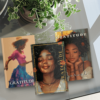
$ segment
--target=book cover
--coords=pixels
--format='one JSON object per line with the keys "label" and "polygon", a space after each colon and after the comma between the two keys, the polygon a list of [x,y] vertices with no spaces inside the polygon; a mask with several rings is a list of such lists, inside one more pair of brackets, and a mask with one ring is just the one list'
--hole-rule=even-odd
{"label": "book cover", "polygon": [[67,68],[68,80],[71,81],[80,80],[89,79],[93,78],[93,70],[92,66],[93,68],[91,61],[90,46],[88,33],[88,29],[81,29],[77,30],[73,30],[58,32],[55,33],[55,36],[56,42],[61,41],[63,41],[65,46],[65,50],[66,64],[67,65],[66,68]]}
{"label": "book cover", "polygon": [[20,87],[29,86],[33,86],[34,84],[34,80],[32,60],[31,53],[31,49],[30,45],[33,44],[35,44],[35,40],[34,35],[29,35],[31,36],[23,36],[13,37],[5,38],[1,38],[2,47],[3,57],[4,68],[5,78],[6,88]]}
{"label": "book cover", "polygon": [[65,54],[64,43],[62,42],[55,42],[57,43],[53,43],[39,44],[31,45],[32,57],[34,70],[34,74],[35,86],[36,94],[40,94],[55,93],[64,92],[68,90],[67,79],[66,69],[65,58]]}

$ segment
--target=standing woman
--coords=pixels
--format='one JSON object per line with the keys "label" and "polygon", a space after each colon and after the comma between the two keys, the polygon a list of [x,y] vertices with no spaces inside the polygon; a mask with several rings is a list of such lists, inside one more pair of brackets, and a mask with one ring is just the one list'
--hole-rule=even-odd
{"label": "standing woman", "polygon": [[[65,36],[67,37],[60,40],[59,38],[59,41],[64,41],[65,47],[66,65],[67,63],[67,73],[69,77],[68,80],[71,81],[78,80],[87,79],[91,79],[93,76],[92,67],[90,66],[92,66],[90,61],[88,60],[82,60],[82,56],[83,58],[86,57],[87,54],[89,50],[89,44],[85,36],[71,37],[67,38],[69,37]],[[75,34],[80,34],[78,33],[73,32],[69,35],[75,36]]]}
{"label": "standing woman", "polygon": [[[33,79],[33,77],[29,75],[28,74],[26,71],[26,67],[25,69],[26,64],[30,63],[31,62],[33,61],[26,61],[25,59],[26,57],[23,50],[25,48],[26,42],[29,40],[27,39],[22,39],[22,37],[16,37],[16,41],[11,44],[17,49],[11,54],[13,55],[9,56],[7,61],[6,62],[5,66],[5,70],[8,70],[8,65],[11,60],[15,60],[16,59],[18,61],[19,65],[18,64],[17,68],[14,69],[12,74],[11,77],[10,81],[9,82],[9,88],[16,87],[31,86],[33,86],[33,82],[28,82],[28,81],[32,81]],[[19,82],[22,82],[20,85]],[[26,83],[23,81],[27,81]]]}

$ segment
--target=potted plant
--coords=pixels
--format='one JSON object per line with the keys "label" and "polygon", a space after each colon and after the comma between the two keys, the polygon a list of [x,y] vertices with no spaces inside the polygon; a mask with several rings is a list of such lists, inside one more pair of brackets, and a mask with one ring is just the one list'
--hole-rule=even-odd
{"label": "potted plant", "polygon": [[[23,17],[23,14],[26,14],[27,18],[29,17],[29,19],[30,19],[34,22],[35,22],[36,25],[34,26],[41,28],[42,30],[43,26],[45,26],[48,24],[43,20],[47,19],[50,20],[54,20],[54,30],[56,30],[60,28],[62,30],[66,29],[65,28],[64,19],[63,20],[59,18],[59,17],[61,13],[62,12],[58,12],[56,15],[53,11],[55,7],[56,9],[58,4],[61,5],[62,8],[64,12],[66,17],[72,16],[70,15],[73,14],[80,11],[80,9],[79,11],[76,7],[76,4],[72,4],[71,1],[72,0],[13,0],[14,6],[15,7],[8,7],[8,15],[9,15],[8,19],[9,21],[14,19],[18,19],[21,17],[18,15],[18,11],[20,12]],[[79,0],[74,0],[77,2],[79,2]]]}

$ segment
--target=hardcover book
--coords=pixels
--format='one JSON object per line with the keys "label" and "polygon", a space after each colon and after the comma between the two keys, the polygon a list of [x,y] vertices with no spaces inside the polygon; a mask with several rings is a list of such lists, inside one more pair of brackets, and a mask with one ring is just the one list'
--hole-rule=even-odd
{"label": "hardcover book", "polygon": [[6,88],[21,87],[28,86],[32,86],[34,85],[34,81],[33,70],[32,64],[31,49],[30,45],[35,43],[34,35],[29,35],[31,36],[21,36],[17,37],[3,38],[1,39],[2,45],[3,58],[4,66],[5,78]]}
{"label": "hardcover book", "polygon": [[55,36],[56,42],[61,41],[63,41],[65,46],[65,50],[66,64],[68,79],[70,81],[80,80],[89,79],[93,78],[93,70],[91,60],[90,47],[88,33],[88,29],[80,29],[78,30],[73,30],[58,32],[55,33]]}
{"label": "hardcover book", "polygon": [[66,69],[65,58],[65,54],[64,43],[62,42],[58,42],[54,43],[50,43],[42,44],[37,44],[31,45],[32,57],[33,61],[34,73],[35,86],[36,94],[42,94],[53,93],[64,92],[68,90],[67,79]]}

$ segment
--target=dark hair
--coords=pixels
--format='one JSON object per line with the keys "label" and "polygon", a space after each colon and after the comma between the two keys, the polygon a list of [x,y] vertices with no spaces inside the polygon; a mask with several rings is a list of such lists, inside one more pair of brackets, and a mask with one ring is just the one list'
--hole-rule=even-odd
{"label": "dark hair", "polygon": [[35,57],[35,61],[37,72],[36,73],[37,77],[37,81],[42,81],[43,79],[43,72],[42,74],[38,67],[38,58],[41,52],[41,51],[46,50],[48,50],[50,52],[54,59],[55,67],[54,72],[54,76],[56,79],[60,79],[61,77],[60,64],[58,61],[59,61],[59,53],[58,53],[61,49],[62,51],[62,48],[58,46],[62,46],[57,44],[53,44],[51,45],[44,45],[38,46],[34,46],[34,50],[35,54],[34,53]]}
{"label": "dark hair", "polygon": [[24,43],[25,45],[26,40],[18,40],[20,41],[16,41],[14,44],[15,48],[17,48],[18,49],[20,45],[21,47]]}
{"label": "dark hair", "polygon": [[[69,44],[72,44],[76,45],[81,53],[80,57],[81,56],[84,57],[84,54],[85,56],[89,49],[89,44],[86,37],[84,36],[80,36],[80,35],[77,37],[68,37],[66,36],[62,39],[57,40],[60,41],[64,41],[64,44],[65,46]],[[78,32],[73,32],[69,35],[77,34],[81,34]],[[82,43],[83,43],[83,44],[82,45]]]}

